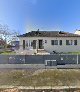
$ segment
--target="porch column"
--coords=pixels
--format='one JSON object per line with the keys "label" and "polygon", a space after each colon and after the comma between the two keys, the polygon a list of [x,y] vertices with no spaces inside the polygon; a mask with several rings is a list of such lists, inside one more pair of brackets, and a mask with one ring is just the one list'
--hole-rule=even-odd
{"label": "porch column", "polygon": [[39,40],[36,40],[36,50],[38,54],[38,48],[39,50],[38,45],[39,47],[38,43],[39,45]]}

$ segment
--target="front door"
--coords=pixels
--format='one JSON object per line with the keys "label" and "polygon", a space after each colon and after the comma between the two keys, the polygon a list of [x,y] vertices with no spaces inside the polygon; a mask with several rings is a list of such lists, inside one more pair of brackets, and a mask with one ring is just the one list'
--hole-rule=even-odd
{"label": "front door", "polygon": [[23,50],[25,50],[25,40],[23,40]]}
{"label": "front door", "polygon": [[39,49],[43,49],[43,40],[39,40]]}
{"label": "front door", "polygon": [[36,49],[36,40],[33,40],[33,49]]}

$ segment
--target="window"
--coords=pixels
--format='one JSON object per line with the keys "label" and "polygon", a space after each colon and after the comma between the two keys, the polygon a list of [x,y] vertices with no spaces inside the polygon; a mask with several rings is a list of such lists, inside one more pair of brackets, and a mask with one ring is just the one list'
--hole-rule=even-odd
{"label": "window", "polygon": [[54,40],[51,40],[51,45],[54,45]]}
{"label": "window", "polygon": [[72,45],[73,43],[73,41],[71,40],[66,40],[66,45]]}
{"label": "window", "polygon": [[66,40],[66,45],[69,45],[69,40]]}
{"label": "window", "polygon": [[54,40],[54,44],[57,45],[58,45],[58,40]]}
{"label": "window", "polygon": [[28,42],[29,47],[32,47],[33,45],[33,40],[29,40],[29,44]]}
{"label": "window", "polygon": [[74,45],[77,45],[77,40],[74,40]]}
{"label": "window", "polygon": [[62,45],[62,40],[60,40],[59,43],[59,45]]}
{"label": "window", "polygon": [[58,40],[51,40],[51,45],[58,45]]}

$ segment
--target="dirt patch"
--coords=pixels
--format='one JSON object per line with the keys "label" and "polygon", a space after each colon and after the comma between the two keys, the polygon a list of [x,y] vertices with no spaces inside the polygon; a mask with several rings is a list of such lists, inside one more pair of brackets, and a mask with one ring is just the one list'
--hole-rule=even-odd
{"label": "dirt patch", "polygon": [[7,89],[0,91],[3,92],[23,92],[21,91],[17,88],[10,88],[12,89]]}

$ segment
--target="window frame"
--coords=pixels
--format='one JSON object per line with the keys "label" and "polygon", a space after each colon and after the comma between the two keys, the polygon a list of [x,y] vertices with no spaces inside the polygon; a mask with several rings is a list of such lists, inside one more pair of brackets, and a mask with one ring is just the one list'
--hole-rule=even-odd
{"label": "window frame", "polygon": [[58,40],[51,40],[51,45],[58,45]]}
{"label": "window frame", "polygon": [[62,43],[62,40],[59,40],[59,44],[61,47]]}
{"label": "window frame", "polygon": [[66,40],[66,45],[73,45],[73,40]]}
{"label": "window frame", "polygon": [[77,40],[74,40],[74,45],[77,45],[78,44]]}

